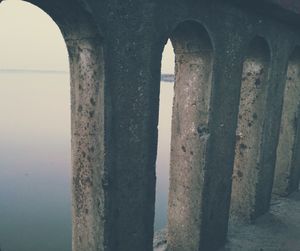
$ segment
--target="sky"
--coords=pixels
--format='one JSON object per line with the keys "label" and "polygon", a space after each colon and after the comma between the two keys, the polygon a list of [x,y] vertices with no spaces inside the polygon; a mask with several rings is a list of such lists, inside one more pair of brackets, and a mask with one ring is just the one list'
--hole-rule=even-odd
{"label": "sky", "polygon": [[[46,70],[55,70],[68,71],[68,62],[66,62],[67,52],[65,43],[58,27],[52,19],[44,12],[39,8],[29,3],[18,0],[4,0],[0,5],[0,29],[1,33],[0,46],[0,69],[23,69]],[[169,41],[166,47],[162,64],[162,73],[173,73],[174,69],[174,59],[172,46]]]}
{"label": "sky", "polygon": [[68,62],[66,61],[67,53],[66,46],[60,31],[58,27],[52,19],[44,12],[39,8],[31,4],[17,0],[5,0],[0,5],[0,30],[1,34],[0,45],[0,69],[24,69],[47,70],[68,70]]}

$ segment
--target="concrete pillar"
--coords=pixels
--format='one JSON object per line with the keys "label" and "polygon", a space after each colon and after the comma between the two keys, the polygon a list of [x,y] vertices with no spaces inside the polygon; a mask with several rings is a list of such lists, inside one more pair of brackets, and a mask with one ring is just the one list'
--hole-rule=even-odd
{"label": "concrete pillar", "polygon": [[109,183],[106,144],[107,139],[105,114],[109,107],[107,100],[109,100],[109,95],[105,87],[105,65],[104,44],[98,28],[90,13],[76,2],[54,0],[52,1],[31,0],[29,1],[38,6],[49,14],[54,20],[60,28],[65,40],[69,54],[71,85],[71,117],[72,149],[72,251],[107,251],[107,239],[108,225],[111,222],[107,216],[109,202],[108,197]]}
{"label": "concrete pillar", "polygon": [[260,172],[261,167],[260,159],[262,152],[262,138],[264,122],[266,110],[266,104],[268,85],[268,78],[270,54],[267,43],[262,38],[258,37],[251,42],[243,66],[243,70],[241,92],[239,113],[238,122],[235,156],[234,169],[232,187],[231,210],[231,217],[236,217],[240,220],[247,222],[251,222],[256,216],[256,196],[257,190],[256,186]]}
{"label": "concrete pillar", "polygon": [[[72,191],[73,203],[72,207],[73,221],[72,251],[131,251],[136,250],[153,251],[153,233],[155,190],[155,166],[156,158],[160,76],[160,59],[161,54],[152,50],[152,40],[147,36],[150,22],[143,23],[152,12],[140,7],[138,2],[133,3],[139,7],[129,5],[127,1],[106,4],[102,1],[98,1],[99,9],[86,13],[92,9],[88,4],[84,5],[84,1],[80,1],[82,5],[78,5],[76,1],[44,1],[39,5],[53,17],[61,29],[69,51],[71,80],[72,140],[72,164],[73,174]],[[109,31],[105,34],[99,30],[98,26],[92,14],[105,21]],[[128,13],[134,13],[138,18],[126,19]],[[145,14],[134,10],[138,9],[145,10]],[[143,27],[139,33],[136,27]],[[31,0],[37,2],[41,0]]]}
{"label": "concrete pillar", "polygon": [[[153,33],[147,30],[153,27],[146,22],[141,24],[150,12],[145,11],[142,17],[131,19],[120,17],[120,12],[114,12],[110,29],[114,31],[109,33],[106,38],[105,63],[106,82],[105,89],[105,150],[107,172],[109,179],[107,186],[107,213],[105,217],[106,241],[106,251],[131,251],[136,250],[153,251],[153,235],[155,196],[155,170],[157,146],[157,136],[160,78],[160,69],[161,51],[153,48],[153,41],[149,38]],[[127,3],[116,2],[115,9],[122,7],[122,13],[132,13],[132,6]],[[137,27],[142,27],[140,32],[137,32]]]}
{"label": "concrete pillar", "polygon": [[150,57],[141,57],[145,52],[144,48],[136,47],[136,43],[126,36],[121,43],[114,37],[121,37],[116,31],[103,54],[100,40],[74,40],[74,46],[70,45],[71,63],[74,67],[72,71],[72,99],[73,165],[73,251],[130,251],[134,250],[153,251],[153,231],[155,192],[155,169],[157,136],[159,84],[160,84],[159,63],[157,65],[157,78],[152,76],[151,71],[156,72],[149,64]]}
{"label": "concrete pillar", "polygon": [[[89,27],[81,27],[74,19],[74,26],[68,22],[63,23],[68,31],[66,39],[70,56],[72,91],[72,139],[73,171],[73,251],[131,251],[135,250],[152,251],[155,195],[155,169],[157,142],[157,135],[160,77],[160,66],[161,54],[152,48],[152,40],[144,34],[152,34],[147,31],[149,23],[142,23],[150,11],[135,19],[123,19],[134,7],[125,2],[108,4],[114,10],[120,9],[123,11],[106,11],[110,16],[106,21],[110,31],[105,34],[103,40],[92,32],[87,33]],[[137,31],[137,26],[144,27],[139,34]]]}
{"label": "concrete pillar", "polygon": [[73,202],[73,251],[88,250],[86,251],[105,250],[105,243],[104,239],[105,231],[105,207],[107,202],[105,199],[105,189],[108,181],[107,180],[105,169],[104,130],[104,67],[102,43],[99,37],[92,38],[72,39],[67,41],[70,58],[71,80],[72,143],[72,150],[73,180],[72,184]]}
{"label": "concrete pillar", "polygon": [[298,189],[300,174],[300,160],[298,156],[300,154],[299,143],[299,115],[300,93],[300,54],[299,47],[292,52],[289,62],[287,72],[283,105],[281,125],[280,130],[279,143],[277,149],[277,154],[275,174],[273,192],[282,196],[286,196]]}
{"label": "concrete pillar", "polygon": [[[232,166],[233,166],[234,148],[235,123],[237,116],[239,84],[232,79],[239,75],[238,61],[234,51],[224,42],[218,49],[218,53],[214,51],[209,35],[204,27],[194,22],[186,22],[178,25],[170,37],[175,50],[176,66],[175,94],[173,108],[170,179],[168,225],[168,250],[173,251],[191,250],[195,251],[202,250],[216,250],[224,244],[226,238],[230,198]],[[218,56],[215,63],[215,55],[222,55],[222,61]],[[228,56],[227,51],[233,53]],[[224,66],[224,59],[228,63]],[[236,49],[240,46],[236,43]],[[231,64],[234,57],[235,62]],[[235,73],[230,72],[235,69]]]}
{"label": "concrete pillar", "polygon": [[170,181],[168,221],[168,244],[169,250],[198,250],[200,241],[201,211],[201,196],[204,184],[205,156],[210,135],[210,131],[208,123],[211,93],[212,77],[213,51],[210,39],[203,27],[198,27],[192,23],[186,23],[178,27],[172,35],[171,39],[175,49],[176,63],[176,68],[175,73],[176,77],[174,90],[175,92],[173,108],[172,131]]}

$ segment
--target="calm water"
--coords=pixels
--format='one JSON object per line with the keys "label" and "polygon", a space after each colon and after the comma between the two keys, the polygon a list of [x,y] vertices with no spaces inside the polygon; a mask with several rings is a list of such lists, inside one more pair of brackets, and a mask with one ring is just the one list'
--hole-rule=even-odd
{"label": "calm water", "polygon": [[[0,251],[71,251],[71,192],[70,135],[70,101],[69,78],[68,74],[4,73],[0,73],[0,80],[0,176]],[[166,222],[170,142],[171,108],[173,93],[173,85],[169,83],[162,83],[161,96],[159,135],[159,146],[157,164],[157,197],[155,226],[156,230],[163,228]]]}
{"label": "calm water", "polygon": [[71,250],[71,218],[70,205],[71,201],[70,166],[70,113],[69,78],[67,74],[28,74],[0,74],[0,112],[1,116],[0,131],[0,228],[0,239],[1,251],[67,251]]}
{"label": "calm water", "polygon": [[174,93],[173,89],[174,85],[171,83],[161,82],[160,99],[159,124],[158,128],[159,132],[158,139],[158,146],[156,174],[157,175],[156,194],[156,211],[155,224],[154,226],[155,230],[159,230],[165,227],[167,222],[167,209],[168,199],[169,177],[170,148],[171,134],[171,121],[173,98]]}

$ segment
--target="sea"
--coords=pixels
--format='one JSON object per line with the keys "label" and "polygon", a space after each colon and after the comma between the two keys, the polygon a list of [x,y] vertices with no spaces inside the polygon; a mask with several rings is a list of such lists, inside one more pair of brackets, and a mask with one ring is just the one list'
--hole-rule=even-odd
{"label": "sea", "polygon": [[[1,70],[0,75],[0,251],[71,251],[71,179],[70,94],[69,76],[68,72],[46,71]],[[173,98],[173,83],[162,81],[160,98],[159,136],[157,163],[157,195],[156,202],[155,231],[165,228],[167,221],[167,204],[169,181],[170,143],[171,133],[171,114]]]}

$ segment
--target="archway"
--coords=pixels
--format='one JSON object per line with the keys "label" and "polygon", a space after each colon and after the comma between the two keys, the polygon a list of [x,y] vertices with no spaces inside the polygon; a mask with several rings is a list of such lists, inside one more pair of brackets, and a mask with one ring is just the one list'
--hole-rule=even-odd
{"label": "archway", "polygon": [[63,1],[53,1],[34,0],[28,1],[39,7],[49,15],[51,16],[60,29],[62,33],[68,49],[69,57],[71,84],[71,115],[71,131],[72,183],[72,246],[74,250],[100,249],[104,244],[104,229],[100,226],[104,226],[104,219],[102,213],[106,213],[105,209],[106,205],[105,195],[102,188],[102,182],[104,182],[104,127],[104,60],[102,44],[102,38],[96,25],[93,19],[82,6],[75,2]]}
{"label": "archway", "polygon": [[161,71],[160,102],[159,111],[158,140],[158,147],[156,167],[156,177],[157,175],[156,190],[155,217],[154,230],[157,231],[162,229],[166,227],[167,223],[168,198],[169,182],[170,153],[171,149],[171,130],[172,110],[174,94],[174,69],[175,57],[172,45],[169,39],[165,47],[163,53]]}
{"label": "archway", "polygon": [[0,176],[0,246],[1,250],[43,250],[47,251],[56,250],[71,251],[71,143],[69,66],[67,49],[62,35],[58,27],[48,15],[35,6],[26,2],[9,0],[1,3],[0,8],[0,31],[1,35],[0,48],[0,96],[1,128],[0,157],[1,161]]}

